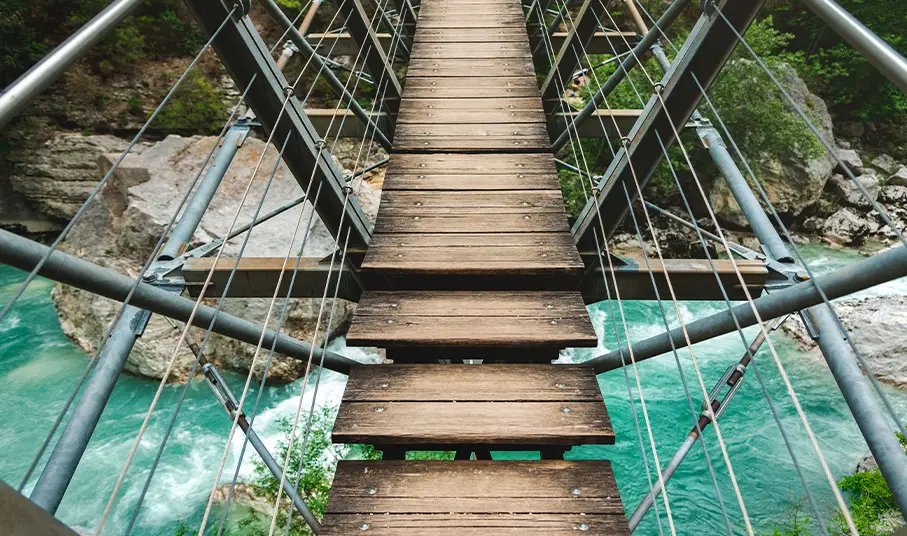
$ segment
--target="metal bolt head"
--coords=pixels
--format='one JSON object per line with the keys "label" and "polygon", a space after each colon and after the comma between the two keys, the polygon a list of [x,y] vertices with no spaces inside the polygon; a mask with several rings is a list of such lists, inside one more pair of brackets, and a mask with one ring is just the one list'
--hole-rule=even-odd
{"label": "metal bolt head", "polygon": [[558,383],[554,386],[559,389],[564,389],[566,387],[564,383]]}
{"label": "metal bolt head", "polygon": [[370,495],[375,495],[377,492],[377,488],[373,487],[371,487],[367,489],[367,493]]}
{"label": "metal bolt head", "polygon": [[525,220],[530,220],[532,216],[526,215],[522,218]]}
{"label": "metal bolt head", "polygon": [[387,383],[383,383],[379,386],[382,388],[388,388],[389,386],[389,384]]}
{"label": "metal bolt head", "polygon": [[385,407],[381,406],[379,406],[375,408],[375,412],[376,412],[380,413],[385,411]]}
{"label": "metal bolt head", "polygon": [[561,411],[564,413],[569,413],[571,411],[569,407],[565,406],[561,408]]}
{"label": "metal bolt head", "polygon": [[549,303],[546,303],[545,306],[546,309],[552,309],[554,308],[553,304]]}
{"label": "metal bolt head", "polygon": [[576,525],[576,529],[582,531],[588,531],[589,529],[589,525],[585,523],[580,523]]}
{"label": "metal bolt head", "polygon": [[389,319],[385,322],[388,324],[393,324],[394,322],[394,320],[393,319]]}
{"label": "metal bolt head", "polygon": [[571,495],[578,496],[582,494],[582,491],[578,488],[575,487],[570,489]]}
{"label": "metal bolt head", "polygon": [[393,308],[397,308],[399,307],[399,303],[392,303],[389,305]]}
{"label": "metal bolt head", "polygon": [[542,253],[541,252],[540,257],[545,258],[549,255],[546,253]]}
{"label": "metal bolt head", "polygon": [[557,320],[551,320],[550,323],[552,325],[557,325]]}
{"label": "metal bolt head", "polygon": [[416,206],[421,206],[424,204],[420,201],[418,201],[413,204]]}
{"label": "metal bolt head", "polygon": [[152,282],[158,279],[158,274],[154,272],[147,272],[142,277],[143,281],[148,282]]}
{"label": "metal bolt head", "polygon": [[360,530],[368,530],[370,527],[371,526],[367,523],[361,523],[359,526]]}

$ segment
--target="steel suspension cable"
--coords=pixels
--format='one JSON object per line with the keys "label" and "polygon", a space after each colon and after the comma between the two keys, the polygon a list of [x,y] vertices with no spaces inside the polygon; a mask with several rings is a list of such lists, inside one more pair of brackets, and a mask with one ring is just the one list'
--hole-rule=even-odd
{"label": "steel suspension cable", "polygon": [[[651,424],[646,406],[639,374],[636,367],[635,358],[631,345],[629,351],[641,407],[648,434],[654,460],[660,488],[663,491],[662,498],[668,518],[668,522],[672,535],[676,534],[667,493],[665,487],[664,479],[661,470]],[[629,344],[629,330],[616,282],[612,259],[606,240],[603,242],[605,249],[605,255],[611,268],[612,278],[614,278],[616,296],[618,301],[618,308],[620,312],[626,338]],[[575,156],[576,152],[574,142],[572,144],[573,134],[568,131],[571,141],[571,146]],[[603,265],[601,248],[598,248],[597,253],[599,261]],[[549,48],[556,62],[556,57],[553,52],[553,48],[548,41]],[[563,87],[559,87],[561,95],[566,91]],[[564,12],[569,16],[569,11],[564,8]],[[658,526],[660,533],[661,531],[660,518]],[[563,98],[560,102],[563,110]],[[574,156],[575,160],[579,163],[579,159]],[[600,214],[597,214],[600,222],[601,218]],[[582,147],[580,144],[580,153],[582,153]],[[651,478],[650,480],[650,488],[652,488]],[[641,437],[641,430],[638,431]],[[578,139],[578,130],[576,133]],[[630,396],[632,399],[632,392]]]}
{"label": "steel suspension cable", "polygon": [[[777,366],[796,410],[803,424],[815,452],[846,521],[854,536],[858,535],[849,511],[846,506],[821,450],[784,367],[766,330],[765,324],[753,302],[751,294],[745,284],[744,280],[735,259],[731,255],[730,260],[745,295]],[[687,164],[690,168],[691,174],[703,198],[707,209],[725,249],[730,250],[723,232],[720,227],[683,143],[676,125],[670,116],[659,85],[654,82],[642,64],[639,65],[655,90],[655,95],[660,103],[680,149]],[[687,344],[691,346],[690,339],[685,324],[681,322],[682,331]],[[720,437],[717,422],[715,423],[716,436]],[[644,212],[648,213],[645,204],[642,204]],[[709,406],[710,417],[715,415]],[[632,167],[632,160],[628,158],[628,164]]]}
{"label": "steel suspension cable", "polygon": [[[142,281],[142,274],[135,278],[133,286],[122,303],[118,311],[95,346],[96,349],[54,421],[48,433],[20,483],[17,490],[22,491],[36,468],[68,411],[98,360],[101,353],[114,328],[129,304],[132,296]],[[179,214],[189,199],[202,174],[225,136],[233,119],[246,96],[255,78],[253,76],[224,125],[211,149],[199,168],[198,172],[190,183],[173,214],[164,228],[139,273],[144,274],[156,259],[159,251],[175,223]]]}

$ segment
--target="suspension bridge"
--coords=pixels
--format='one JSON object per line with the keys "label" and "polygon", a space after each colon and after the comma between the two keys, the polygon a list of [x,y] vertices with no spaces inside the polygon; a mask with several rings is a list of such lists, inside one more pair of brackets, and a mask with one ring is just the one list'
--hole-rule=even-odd
{"label": "suspension bridge", "polygon": [[[713,430],[712,458],[724,464],[735,496],[718,497],[729,534],[754,533],[719,423],[763,344],[770,350],[764,366],[777,366],[811,447],[830,487],[809,487],[790,449],[811,508],[821,520],[814,494],[833,495],[852,534],[858,534],[770,335],[788,315],[800,314],[814,336],[902,512],[907,510],[907,459],[893,432],[904,427],[834,310],[831,300],[907,275],[904,237],[870,196],[879,218],[897,232],[899,246],[824,276],[814,276],[707,94],[736,46],[749,51],[804,121],[811,122],[742,37],[764,3],[757,0],[674,0],[655,18],[639,1],[586,0],[573,6],[558,0],[389,0],[338,0],[329,28],[310,29],[316,0],[293,21],[271,0],[259,2],[284,34],[272,47],[258,34],[248,1],[185,0],[208,41],[187,71],[211,47],[243,95],[206,161],[187,181],[183,199],[136,279],[66,254],[58,246],[144,133],[144,127],[50,247],[0,231],[0,261],[31,273],[0,313],[0,322],[36,275],[114,299],[122,305],[17,490],[3,484],[0,499],[15,534],[73,534],[54,518],[130,351],[153,313],[178,321],[182,332],[169,367],[184,344],[197,358],[189,377],[202,374],[233,423],[218,466],[199,533],[224,524],[241,462],[237,462],[223,518],[211,519],[215,491],[225,477],[231,439],[239,433],[280,483],[268,534],[286,533],[297,512],[316,535],[630,534],[646,514],[658,516],[675,535],[668,482],[687,454]],[[372,445],[382,452],[382,460],[339,462],[323,518],[314,515],[299,487],[300,468],[272,455],[254,430],[258,403],[249,399],[252,371],[238,395],[204,354],[212,332],[255,346],[251,369],[264,366],[263,386],[275,353],[303,360],[307,366],[289,441],[307,449],[314,407],[303,408],[307,388],[317,389],[324,369],[349,375],[332,433],[334,443]],[[251,130],[268,140],[306,193],[265,215],[259,199],[253,220],[240,226],[239,208],[257,203],[248,196],[253,180],[274,180],[261,154],[226,236],[197,247],[188,246],[225,172]],[[563,458],[575,446],[616,442],[596,376],[622,368],[649,490],[639,505],[622,502],[610,461]],[[664,354],[688,361],[684,389],[691,416],[672,459],[659,459],[636,363]],[[4,124],[142,2],[118,0],[0,96],[0,125]],[[258,258],[243,256],[252,228],[307,202],[334,237],[333,253],[324,259],[301,256],[312,225],[300,214],[284,257]],[[644,200],[646,183],[674,145],[680,148],[707,208],[708,226],[695,216],[684,196],[687,219]],[[705,150],[714,160],[761,245],[759,252],[727,240],[687,153]],[[903,90],[907,90],[907,61],[830,0],[807,0],[806,4]],[[386,349],[386,364],[361,364],[316,342],[333,321],[337,298],[358,302],[346,344]],[[140,497],[128,505],[120,489],[159,400],[164,377],[115,486],[94,531],[101,535],[114,508],[132,511],[125,534],[131,533],[180,407],[176,407]],[[585,305],[606,301],[619,347],[581,364],[554,363],[564,349],[599,345]],[[653,221],[666,216],[697,232],[705,259],[665,259]],[[694,344],[734,331],[740,335],[740,353],[721,378],[703,377]],[[625,300],[657,300],[666,332],[642,339],[626,328]],[[297,340],[282,331],[289,302],[302,298],[321,299],[312,341]],[[607,95],[635,69],[643,70],[650,87],[636,87],[640,109],[611,109]],[[356,199],[364,174],[386,166],[377,219],[371,222]],[[575,221],[568,220],[557,172],[565,169],[580,176],[588,200]],[[266,321],[258,324],[221,311],[225,298],[271,298]],[[332,143],[342,136],[362,140],[354,171],[345,175],[331,157]],[[326,82],[340,102],[334,111],[306,106],[312,88],[299,85],[305,74]],[[641,246],[638,259],[622,258],[609,249],[613,234],[630,223]],[[687,321],[678,308],[683,300],[712,300],[727,306],[721,313]],[[580,139],[601,138],[613,156],[602,171],[587,160]],[[685,12],[697,20],[685,43],[672,43],[668,29]],[[599,80],[591,56],[605,54],[618,66],[608,80]],[[453,451],[454,460],[408,460],[409,451]],[[581,108],[565,100],[577,80],[591,92]],[[295,80],[284,75],[287,60],[298,53],[306,63]],[[493,459],[501,451],[535,452],[538,460]],[[704,147],[684,146],[682,131],[694,131]],[[623,10],[632,28],[620,28],[613,9]],[[238,255],[223,254],[229,241],[243,242]],[[280,504],[293,504],[286,521],[277,518]],[[204,340],[195,341],[188,326],[204,329]],[[714,244],[728,254],[723,259],[708,253]],[[369,103],[361,96],[365,83],[374,90]],[[835,159],[834,148],[809,124]],[[759,326],[753,340],[742,329]],[[145,125],[167,104],[171,91]]]}

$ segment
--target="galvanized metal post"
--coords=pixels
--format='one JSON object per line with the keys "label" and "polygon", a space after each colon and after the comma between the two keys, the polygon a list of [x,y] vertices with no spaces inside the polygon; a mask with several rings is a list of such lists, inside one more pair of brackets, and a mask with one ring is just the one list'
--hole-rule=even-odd
{"label": "galvanized metal post", "polygon": [[38,95],[49,86],[74,63],[87,53],[89,49],[102,39],[139,6],[143,4],[143,0],[116,0],[74,34],[56,48],[6,89],[0,96],[0,129],[4,126]]}
{"label": "galvanized metal post", "polygon": [[[71,415],[46,464],[30,497],[32,501],[51,514],[56,512],[97,425],[132,349],[144,331],[151,313],[129,304],[114,329],[99,358],[98,363]],[[232,128],[224,138],[224,143],[218,151],[213,164],[200,183],[187,206],[183,216],[173,229],[171,236],[158,261],[171,260],[180,254],[182,249],[191,238],[239,147],[250,129],[244,124]],[[179,292],[182,287],[173,287],[174,291]]]}
{"label": "galvanized metal post", "polygon": [[804,4],[854,47],[874,66],[902,91],[907,93],[907,60],[883,40],[838,4],[831,0],[802,0]]}
{"label": "galvanized metal post", "polygon": [[828,308],[824,304],[808,308],[807,312],[818,334],[817,342],[849,408],[894,497],[900,511],[907,516],[907,457],[886,417],[886,413],[878,403],[877,397],[859,366],[855,355]]}
{"label": "galvanized metal post", "polygon": [[[757,324],[753,309],[753,305],[764,321],[786,314],[792,313],[823,303],[822,297],[815,287],[819,286],[830,301],[907,275],[907,247],[898,247],[819,276],[811,281],[804,281],[755,299],[752,304],[746,303],[735,306],[730,312],[726,310],[686,324],[686,333],[693,344],[736,331],[735,317],[741,328]],[[670,331],[633,343],[633,354],[637,362],[670,352],[673,345],[680,347],[686,345],[686,336],[680,327]],[[628,355],[628,348],[625,346],[583,363],[595,367],[597,374],[624,366],[621,354]]]}

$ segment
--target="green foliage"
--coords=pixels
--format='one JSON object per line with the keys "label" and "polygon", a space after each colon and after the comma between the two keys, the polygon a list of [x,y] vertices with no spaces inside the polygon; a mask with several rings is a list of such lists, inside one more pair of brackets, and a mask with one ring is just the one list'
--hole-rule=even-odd
{"label": "green foliage", "polygon": [[[0,83],[6,86],[106,7],[110,0],[3,0],[0,12]],[[201,42],[201,35],[194,25],[185,23],[180,15],[184,10],[181,0],[147,0],[136,15],[129,17],[114,29],[106,39],[92,49],[85,60],[89,66],[100,74],[110,74],[128,69],[139,62],[184,55],[195,51]]]}
{"label": "green foliage", "polygon": [[184,80],[164,109],[157,116],[153,124],[155,128],[170,131],[186,131],[194,133],[215,133],[220,129],[227,116],[227,107],[222,90],[207,80],[205,76],[197,71],[191,71]]}
{"label": "green foliage", "polygon": [[[851,497],[850,512],[858,531],[861,536],[880,536],[891,533],[893,529],[885,519],[901,519],[892,493],[879,469],[875,468],[871,471],[855,474],[842,478],[838,483],[839,487]],[[843,516],[839,513],[834,520],[837,532],[844,534],[849,533]],[[898,438],[901,445],[907,452],[907,441],[903,435],[898,433]]]}
{"label": "green foliage", "polygon": [[[776,23],[783,30],[797,36],[788,43],[788,49],[801,52],[803,56],[802,74],[809,77],[811,85],[829,102],[840,115],[867,121],[889,121],[893,118],[902,117],[907,110],[907,97],[833,30],[798,3],[783,2],[776,9]],[[907,4],[901,0],[838,0],[839,4],[902,54],[907,54],[907,36],[902,29],[907,17]]]}
{"label": "green foliage", "polygon": [[[709,95],[712,102],[745,155],[755,158],[783,159],[788,158],[812,158],[822,153],[821,145],[802,120],[790,107],[786,100],[769,77],[756,62],[752,60],[744,48],[740,47],[711,88]],[[796,67],[802,64],[801,55],[784,52],[784,48],[793,36],[779,32],[773,27],[773,17],[768,17],[753,24],[746,35],[747,41],[781,82],[786,85],[796,77]],[[715,117],[708,105],[704,104],[700,109],[714,121]]]}
{"label": "green foliage", "polygon": [[801,500],[793,504],[788,510],[788,518],[783,524],[773,524],[770,528],[771,532],[763,533],[762,536],[811,536],[812,534],[809,528],[810,518],[802,513],[804,500]]}

